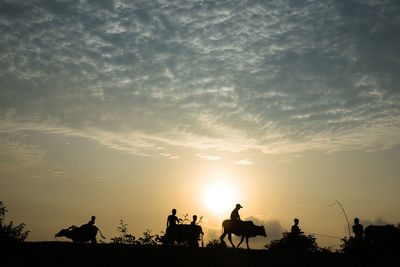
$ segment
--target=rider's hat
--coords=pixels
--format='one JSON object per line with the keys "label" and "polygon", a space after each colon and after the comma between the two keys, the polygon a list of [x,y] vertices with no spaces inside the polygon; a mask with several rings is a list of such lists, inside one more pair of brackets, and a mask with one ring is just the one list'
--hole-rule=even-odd
{"label": "rider's hat", "polygon": [[243,208],[240,204],[236,204],[236,208]]}

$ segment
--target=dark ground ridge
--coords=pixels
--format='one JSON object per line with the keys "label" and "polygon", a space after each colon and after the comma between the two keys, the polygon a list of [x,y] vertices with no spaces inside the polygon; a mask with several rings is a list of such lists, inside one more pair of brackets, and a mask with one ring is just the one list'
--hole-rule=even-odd
{"label": "dark ground ridge", "polygon": [[327,251],[307,254],[300,254],[284,252],[269,252],[265,250],[254,250],[226,248],[195,248],[152,246],[137,246],[118,244],[80,244],[68,242],[26,242],[21,244],[1,245],[0,265],[5,267],[12,266],[135,266],[254,266],[353,266],[399,266],[399,253],[392,253],[378,254],[363,252],[353,254]]}

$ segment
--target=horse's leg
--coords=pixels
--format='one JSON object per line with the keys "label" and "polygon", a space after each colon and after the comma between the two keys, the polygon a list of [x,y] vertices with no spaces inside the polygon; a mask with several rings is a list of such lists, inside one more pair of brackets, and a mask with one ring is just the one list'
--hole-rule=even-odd
{"label": "horse's leg", "polygon": [[233,248],[235,248],[235,246],[232,241],[232,234],[230,233],[228,233],[228,239],[230,242]]}
{"label": "horse's leg", "polygon": [[241,239],[238,245],[237,246],[238,249],[239,247],[243,241],[244,240],[244,236],[241,236]]}
{"label": "horse's leg", "polygon": [[248,245],[249,237],[246,237],[247,250],[248,248],[249,250],[249,243]]}

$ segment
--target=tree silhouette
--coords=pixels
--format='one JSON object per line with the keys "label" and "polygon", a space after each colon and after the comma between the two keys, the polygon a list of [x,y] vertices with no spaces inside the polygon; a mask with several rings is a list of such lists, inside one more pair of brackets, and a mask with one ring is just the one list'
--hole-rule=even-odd
{"label": "tree silhouette", "polygon": [[24,231],[24,229],[26,225],[24,223],[18,224],[20,225],[14,226],[13,220],[12,222],[11,220],[9,224],[5,224],[5,220],[6,214],[8,211],[6,207],[3,203],[4,202],[0,201],[0,242],[24,242],[27,237],[29,233],[29,231]]}

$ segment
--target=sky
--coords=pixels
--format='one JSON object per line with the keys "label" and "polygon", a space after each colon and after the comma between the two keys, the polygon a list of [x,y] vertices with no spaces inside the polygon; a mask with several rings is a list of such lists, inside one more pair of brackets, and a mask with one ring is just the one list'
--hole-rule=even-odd
{"label": "sky", "polygon": [[[350,225],[357,216],[364,225],[400,222],[400,163],[400,3],[396,0],[308,0],[256,1],[148,0],[12,1],[2,0],[0,4],[0,168],[0,199],[9,208],[8,219],[26,223],[31,241],[52,241],[58,229],[86,223],[93,214],[97,217],[96,223],[108,239],[116,235],[120,219],[128,223],[128,230],[137,237],[149,228],[154,234],[165,230],[166,218],[175,207],[179,217],[199,215],[207,239],[218,238],[222,231],[221,224],[238,202],[242,205],[241,217],[265,226],[269,238],[256,238],[260,245],[281,237],[281,233],[290,229],[295,217],[300,219],[300,228],[305,232],[315,234],[320,245],[338,247],[341,240],[322,236],[328,235],[340,238],[349,235],[346,215]],[[336,201],[343,204],[345,215]]]}

